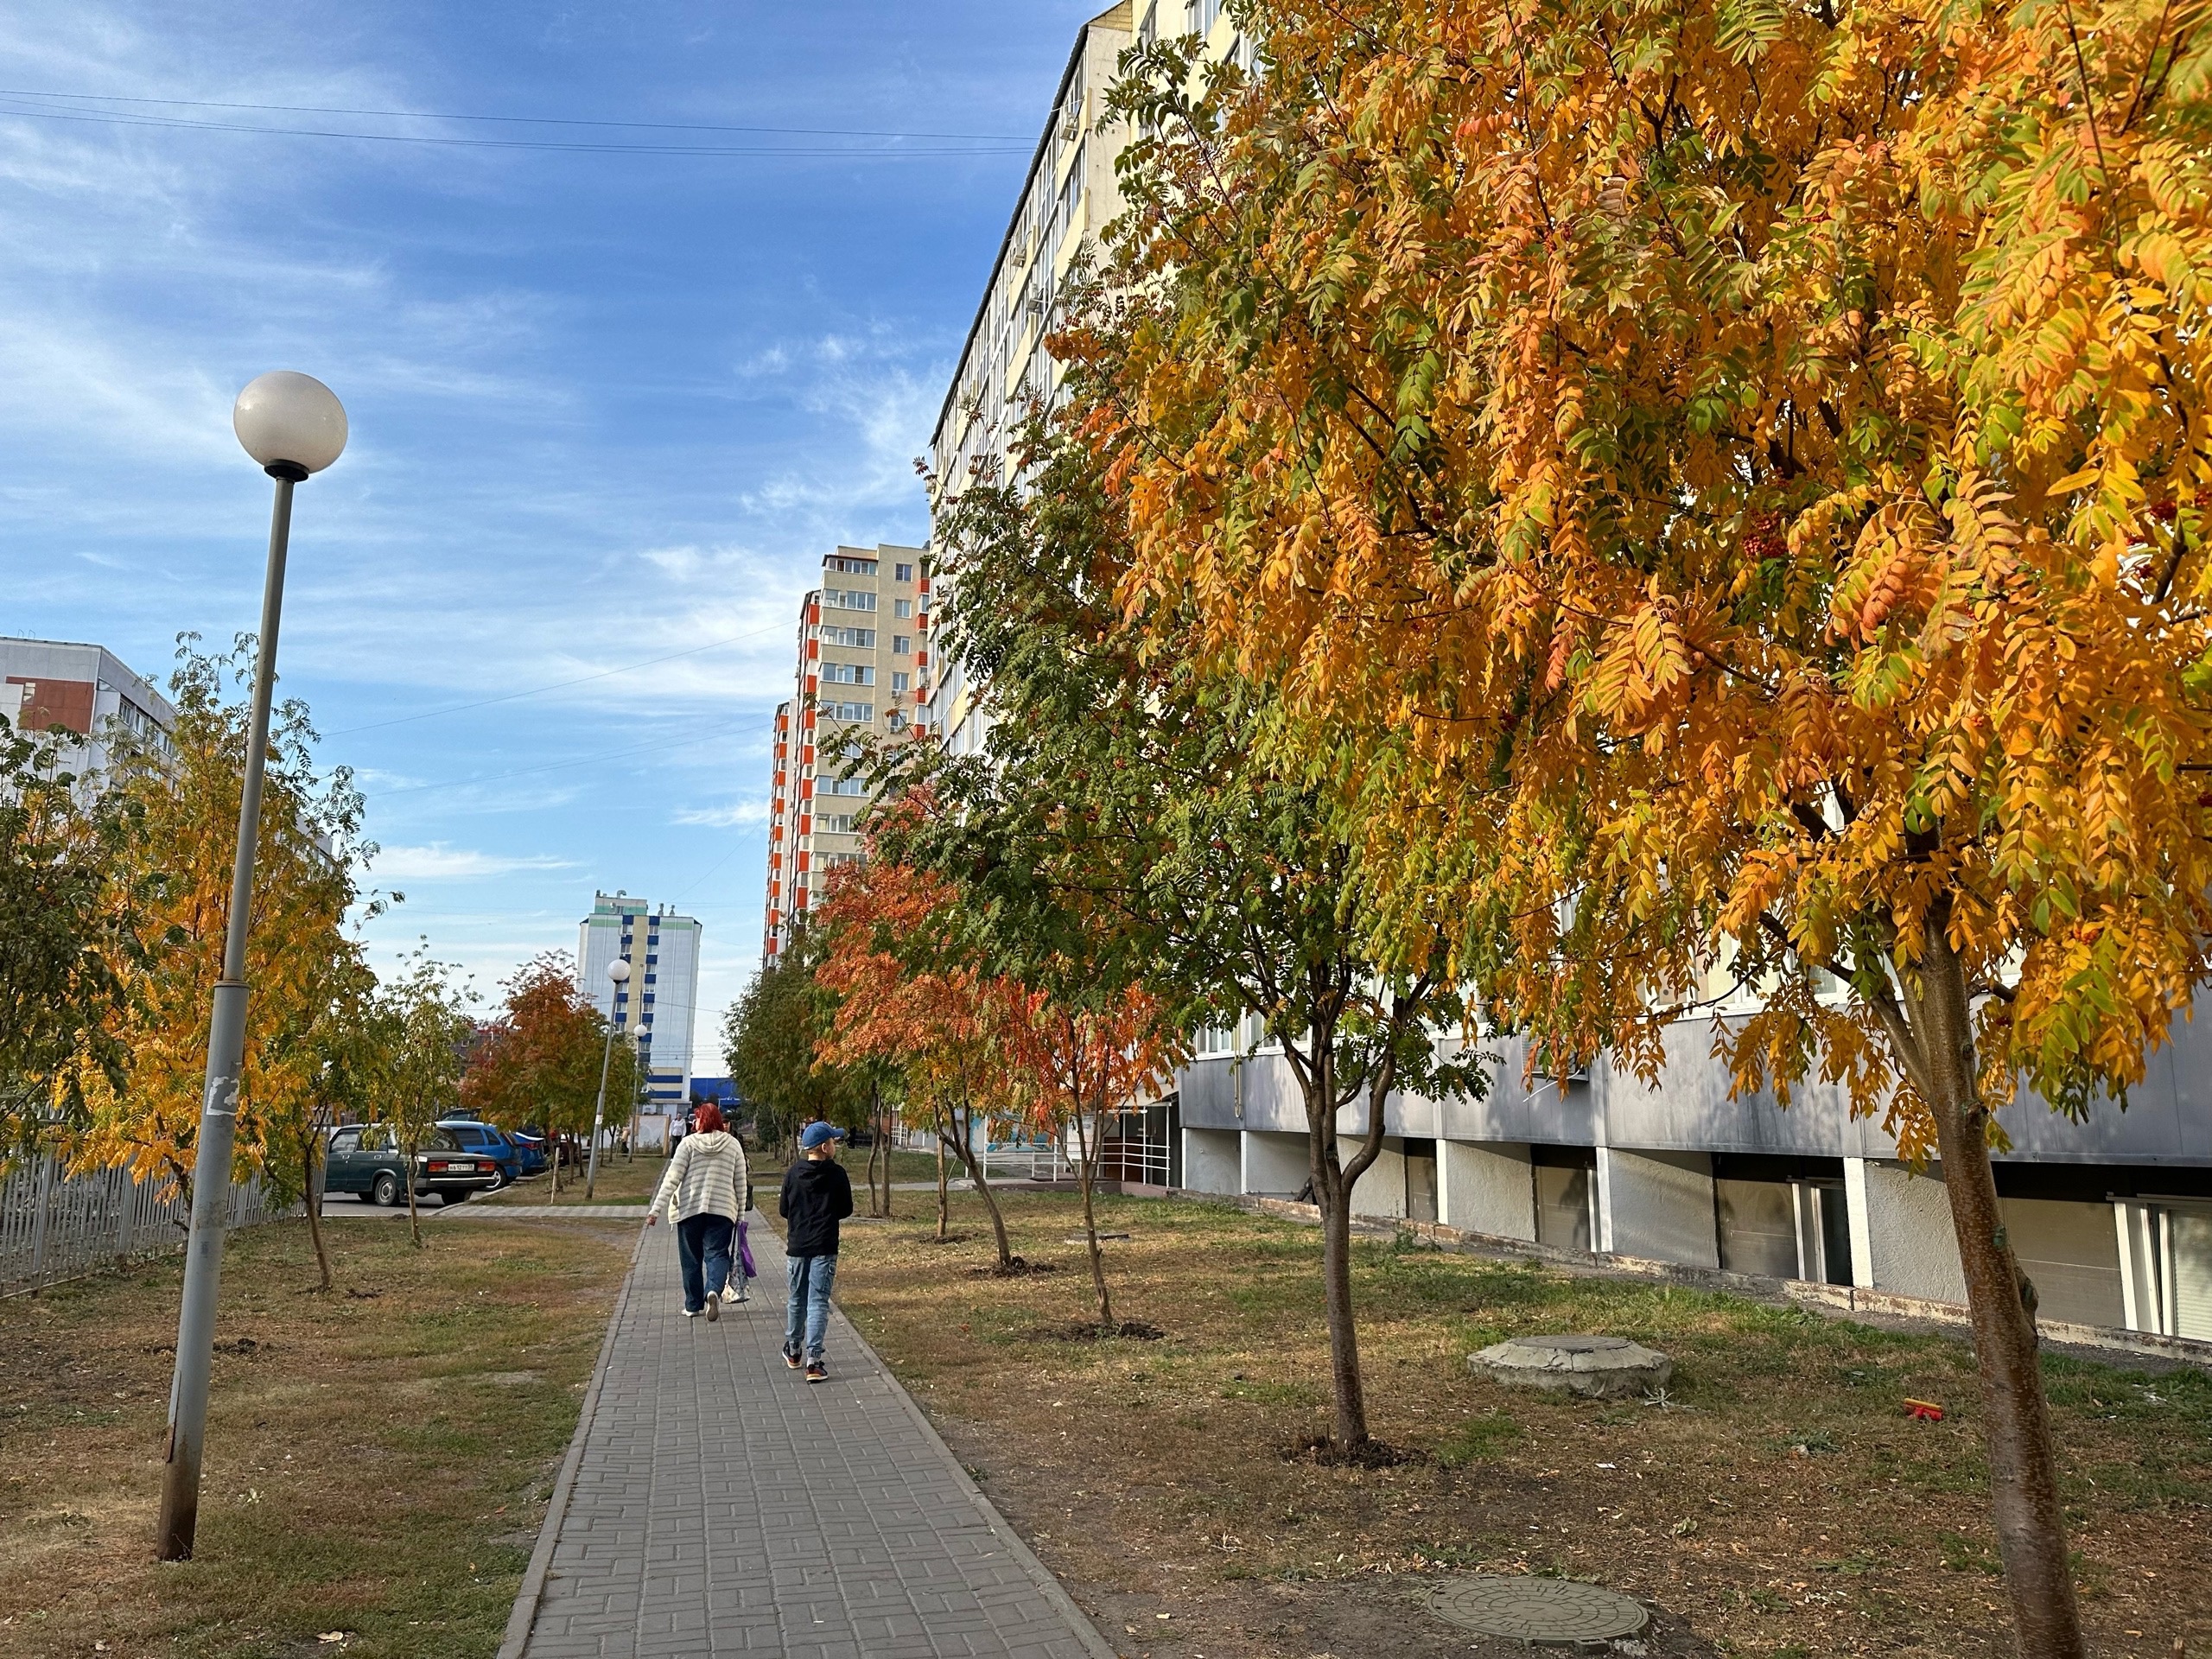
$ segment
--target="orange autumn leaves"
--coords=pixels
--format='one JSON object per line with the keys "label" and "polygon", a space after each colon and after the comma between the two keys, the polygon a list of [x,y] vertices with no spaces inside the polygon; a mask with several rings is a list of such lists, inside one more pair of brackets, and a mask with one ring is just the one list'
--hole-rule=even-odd
{"label": "orange autumn leaves", "polygon": [[1004,976],[988,974],[963,955],[949,934],[957,893],[934,874],[896,863],[873,861],[845,870],[833,885],[817,919],[829,943],[817,979],[838,1001],[817,1063],[836,1067],[884,1062],[899,1069],[910,1113],[993,1116],[1018,1123],[1026,1131],[1055,1132],[1076,1116],[1118,1109],[1166,1078],[1180,1051],[1158,999],[1135,988],[1095,1008],[1074,1007]]}
{"label": "orange autumn leaves", "polygon": [[2204,391],[2212,347],[2212,35],[2205,6],[2117,3],[2029,10],[1723,4],[1258,0],[1251,22],[1269,49],[1256,83],[1224,71],[1191,111],[1155,96],[1128,186],[1125,327],[1073,331],[1084,433],[1126,505],[1137,548],[1122,590],[1132,616],[1195,614],[1218,662],[1281,689],[1288,758],[1337,779],[1387,916],[1464,915],[1462,959],[1493,1004],[1564,1054],[1612,1051],[1649,1070],[1669,1020],[1746,989],[1758,1006],[1722,1039],[1741,1088],[1825,1076],[1922,1147],[1921,1093],[1878,1005],[1942,927],[1974,995],[1984,1090],[2008,1100],[2016,1072],[2069,1109],[2130,1084],[2206,971],[2212,867],[2202,779],[2212,761],[2212,589],[2202,550],[2212,437]]}

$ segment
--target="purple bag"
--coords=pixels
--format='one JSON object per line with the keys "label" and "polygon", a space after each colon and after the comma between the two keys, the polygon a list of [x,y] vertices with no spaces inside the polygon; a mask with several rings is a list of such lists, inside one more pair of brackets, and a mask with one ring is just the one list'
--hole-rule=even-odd
{"label": "purple bag", "polygon": [[746,1221],[741,1217],[736,1224],[739,1261],[741,1271],[746,1280],[759,1276],[750,1249]]}

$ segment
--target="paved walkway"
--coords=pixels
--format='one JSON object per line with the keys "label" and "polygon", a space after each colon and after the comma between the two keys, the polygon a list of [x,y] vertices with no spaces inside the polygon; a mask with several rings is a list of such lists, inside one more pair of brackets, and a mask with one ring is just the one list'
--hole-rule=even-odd
{"label": "paved walkway", "polygon": [[1112,1651],[979,1492],[912,1402],[840,1313],[828,1343],[831,1381],[810,1386],[780,1360],[784,1262],[775,1235],[756,1217],[750,1230],[760,1280],[750,1304],[726,1307],[718,1323],[683,1318],[673,1228],[645,1230],[499,1659],[635,1659],[773,1654],[797,1659],[1112,1659]]}

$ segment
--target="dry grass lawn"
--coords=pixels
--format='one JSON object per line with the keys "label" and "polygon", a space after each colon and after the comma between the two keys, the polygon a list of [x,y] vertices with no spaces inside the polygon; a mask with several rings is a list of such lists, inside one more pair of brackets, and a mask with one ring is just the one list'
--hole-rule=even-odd
{"label": "dry grass lawn", "polygon": [[[1130,1654],[1178,1659],[1459,1653],[1470,1645],[1411,1606],[1423,1578],[1455,1568],[1584,1576],[1660,1605],[1652,1651],[1806,1656],[2008,1654],[1969,1352],[1950,1336],[1888,1331],[1749,1300],[1365,1242],[1356,1275],[1375,1433],[1419,1459],[1378,1471],[1325,1468],[1281,1453],[1328,1419],[1316,1233],[1295,1224],[1196,1203],[1109,1199],[1104,1223],[1135,1236],[1108,1247],[1120,1314],[1164,1326],[1165,1340],[1072,1343],[1056,1334],[1089,1312],[1074,1202],[1062,1194],[1004,1197],[1020,1252],[1059,1270],[1016,1281],[979,1276],[991,1255],[979,1205],[958,1197],[959,1244],[931,1243],[928,1204],[902,1195],[899,1220],[849,1228],[837,1294],[1015,1523]],[[2196,1370],[2126,1370],[2053,1355],[2047,1362],[2094,1649],[2103,1656],[2212,1655],[2212,1380]],[[1468,1373],[1465,1355],[1514,1332],[1620,1333],[1669,1350],[1679,1368],[1664,1402],[1573,1403],[1502,1388]],[[1908,1420],[1906,1396],[1942,1402],[1942,1424]]]}
{"label": "dry grass lawn", "polygon": [[470,1219],[426,1222],[427,1249],[411,1249],[404,1224],[327,1222],[341,1289],[331,1296],[301,1294],[315,1275],[303,1221],[234,1233],[226,1255],[196,1560],[160,1567],[152,1554],[181,1258],[0,1302],[0,1659],[52,1659],[63,1655],[258,1659],[315,1652],[385,1659],[448,1659],[495,1651],[630,1254],[632,1228]]}

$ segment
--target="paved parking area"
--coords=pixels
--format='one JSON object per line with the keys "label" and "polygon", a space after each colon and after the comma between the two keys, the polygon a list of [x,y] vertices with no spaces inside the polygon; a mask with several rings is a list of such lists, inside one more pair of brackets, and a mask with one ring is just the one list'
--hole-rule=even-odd
{"label": "paved parking area", "polygon": [[830,1382],[809,1386],[780,1359],[783,1261],[774,1234],[756,1218],[751,1230],[761,1281],[750,1304],[726,1308],[718,1323],[682,1317],[673,1229],[660,1225],[645,1233],[500,1659],[632,1659],[775,1654],[791,1659],[1111,1659],[1113,1650],[982,1496],[903,1390],[840,1314],[829,1338]]}

